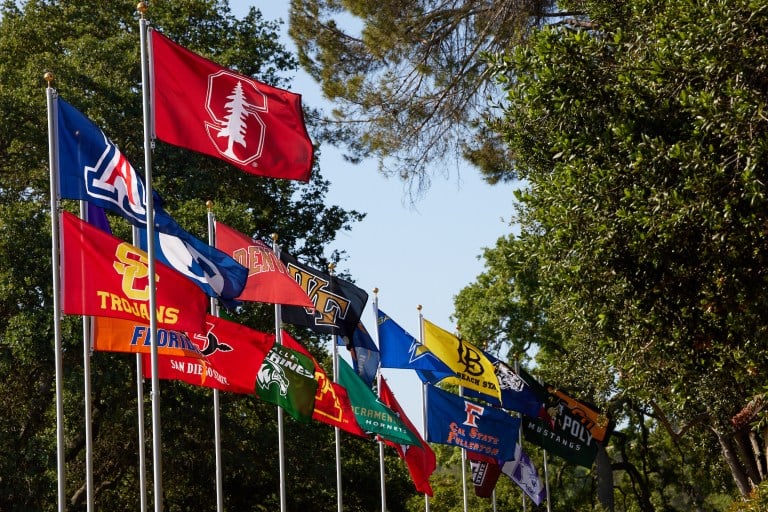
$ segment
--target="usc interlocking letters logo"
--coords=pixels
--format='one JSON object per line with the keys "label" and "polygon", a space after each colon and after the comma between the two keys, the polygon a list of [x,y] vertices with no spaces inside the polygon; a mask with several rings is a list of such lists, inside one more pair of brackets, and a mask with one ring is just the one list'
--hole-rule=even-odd
{"label": "usc interlocking letters logo", "polygon": [[[113,262],[113,267],[118,273],[122,275],[122,292],[130,299],[140,301],[144,301],[149,300],[148,265],[148,258],[142,251],[138,251],[135,247],[127,243],[122,243],[117,247],[115,255],[118,261]],[[156,274],[155,281],[159,281],[159,277]]]}

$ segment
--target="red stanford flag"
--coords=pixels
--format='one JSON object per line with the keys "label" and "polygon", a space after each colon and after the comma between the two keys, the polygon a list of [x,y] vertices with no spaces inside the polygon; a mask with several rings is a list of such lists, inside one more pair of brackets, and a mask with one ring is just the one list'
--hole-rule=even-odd
{"label": "red stanford flag", "polygon": [[238,298],[242,301],[251,301],[300,306],[310,308],[314,308],[312,301],[304,290],[290,275],[285,265],[267,245],[260,241],[254,240],[232,228],[217,221],[215,225],[215,242],[216,248],[230,256],[249,270],[245,287]]}
{"label": "red stanford flag", "polygon": [[283,345],[308,357],[313,361],[315,368],[315,378],[318,383],[314,406],[313,419],[339,428],[360,437],[367,438],[366,434],[361,428],[357,421],[345,388],[331,381],[317,361],[307,349],[283,330],[281,333]]}
{"label": "red stanford flag", "polygon": [[[186,333],[207,360],[201,361],[192,357],[174,357],[159,355],[158,360],[158,375],[160,379],[180,380],[193,385],[208,387],[241,394],[255,394],[256,377],[266,355],[275,343],[275,335],[261,332],[222,318],[208,315],[206,321],[206,329],[200,334]],[[151,366],[148,354],[143,354],[145,378],[151,378]]]}
{"label": "red stanford flag", "polygon": [[380,387],[380,400],[398,415],[399,419],[410,429],[420,442],[422,446],[400,445],[385,439],[384,442],[395,449],[400,457],[405,461],[417,491],[433,497],[433,492],[429,480],[430,476],[436,470],[436,460],[435,455],[428,444],[421,436],[407,417],[388,386],[382,377]]}
{"label": "red stanford flag", "polygon": [[[150,321],[149,304],[148,256],[145,252],[91,225],[68,212],[63,211],[61,216],[62,308],[65,314],[114,317],[145,323]],[[199,332],[203,329],[208,301],[207,297],[195,283],[176,271],[157,262],[155,270],[157,317],[158,326],[175,330]]]}
{"label": "red stanford flag", "polygon": [[275,178],[291,179],[307,182],[310,176],[313,157],[313,147],[305,127],[300,95],[270,86],[229,70],[179,45],[154,30],[151,33],[152,54],[154,127],[157,138],[171,144],[222,159],[250,174]]}

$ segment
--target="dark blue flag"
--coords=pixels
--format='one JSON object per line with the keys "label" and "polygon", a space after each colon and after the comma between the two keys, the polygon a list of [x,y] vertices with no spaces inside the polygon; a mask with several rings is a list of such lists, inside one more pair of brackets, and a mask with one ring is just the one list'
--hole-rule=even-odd
{"label": "dark blue flag", "polygon": [[481,404],[430,385],[428,385],[426,394],[427,406],[427,441],[459,447],[493,458],[501,462],[513,459],[521,422],[520,418],[514,418],[505,412],[490,406]]}
{"label": "dark blue flag", "polygon": [[432,377],[438,380],[456,374],[417,340],[383,312],[378,309],[378,326],[379,342],[381,353],[381,366],[387,368],[395,368],[421,370],[420,375],[429,375],[428,382],[433,382]]}
{"label": "dark blue flag", "polygon": [[544,399],[532,388],[527,383],[522,377],[506,364],[486,353],[486,355],[493,364],[499,383],[501,391],[501,402],[495,397],[477,392],[471,389],[465,389],[464,394],[469,397],[478,398],[508,410],[516,411],[529,416],[546,418],[545,403]]}
{"label": "dark blue flag", "polygon": [[337,344],[345,346],[350,351],[355,371],[369,387],[373,386],[380,363],[380,353],[373,340],[365,328],[362,323],[358,323],[351,339],[347,336],[337,336]]}
{"label": "dark blue flag", "polygon": [[[59,185],[61,198],[89,201],[94,205],[117,213],[139,228],[146,229],[146,189],[142,179],[125,157],[100,129],[78,110],[62,99],[57,99],[59,165],[60,169]],[[192,249],[187,256],[176,258],[181,266],[175,268],[187,276],[196,275],[193,279],[208,295],[228,300],[237,297],[244,287],[247,277],[247,269],[222,252],[223,257],[210,255],[207,245],[180,227],[170,215],[162,209],[162,199],[153,191],[154,205],[154,221],[157,231],[177,237],[183,241],[183,245]],[[206,280],[205,284],[200,283],[201,279]],[[163,261],[169,264],[170,258]]]}

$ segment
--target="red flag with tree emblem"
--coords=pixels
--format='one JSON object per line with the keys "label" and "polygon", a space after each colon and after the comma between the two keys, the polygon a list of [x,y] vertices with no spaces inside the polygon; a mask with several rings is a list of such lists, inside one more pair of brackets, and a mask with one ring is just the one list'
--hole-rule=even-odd
{"label": "red flag with tree emblem", "polygon": [[[62,311],[67,314],[114,317],[146,323],[150,322],[148,257],[144,251],[91,225],[68,212],[62,211],[61,218]],[[206,296],[194,282],[178,272],[157,262],[155,268],[157,320],[159,326],[176,330],[199,332],[203,329],[208,301]]]}
{"label": "red flag with tree emblem", "polygon": [[177,44],[153,29],[151,35],[152,54],[154,127],[157,138],[168,143],[221,159],[250,174],[274,178],[292,179],[307,182],[310,176],[313,157],[313,147],[305,127],[300,95],[264,84],[246,76],[235,73]]}
{"label": "red flag with tree emblem", "polygon": [[366,434],[361,428],[357,422],[345,388],[329,379],[326,373],[307,349],[285,331],[281,331],[282,342],[285,346],[309,357],[315,365],[315,379],[319,382],[315,400],[313,419],[339,428],[357,436],[367,438]]}

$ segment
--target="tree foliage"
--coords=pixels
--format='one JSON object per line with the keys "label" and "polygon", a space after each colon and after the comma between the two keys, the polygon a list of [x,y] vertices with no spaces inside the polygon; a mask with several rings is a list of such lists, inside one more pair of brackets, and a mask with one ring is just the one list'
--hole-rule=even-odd
{"label": "tree foliage", "polygon": [[290,33],[298,47],[300,64],[322,87],[325,96],[335,102],[334,117],[325,122],[337,124],[350,144],[352,158],[376,156],[383,172],[399,176],[421,191],[428,185],[431,171],[464,153],[488,171],[489,178],[495,180],[514,171],[503,158],[504,150],[482,126],[481,119],[492,109],[488,99],[498,97],[498,91],[490,76],[482,53],[495,53],[526,39],[533,29],[544,23],[571,14],[557,11],[552,0],[526,0],[480,1],[454,0],[437,2],[429,0],[291,0]]}
{"label": "tree foliage", "polygon": [[[85,2],[32,0],[21,3],[6,0],[0,9],[0,251],[5,263],[0,273],[0,394],[0,510],[51,510],[57,501],[53,328],[48,146],[44,72],[54,72],[57,92],[102,128],[143,176],[142,104],[138,20],[134,2],[105,2],[97,8]],[[310,184],[260,178],[242,173],[217,160],[158,143],[153,156],[153,184],[171,215],[188,231],[207,240],[206,201],[212,200],[217,218],[236,229],[265,240],[276,232],[282,247],[320,269],[343,255],[325,256],[325,245],[364,216],[324,202],[329,185],[316,163]],[[137,400],[135,358],[125,354],[95,353],[91,355],[95,502],[98,510],[130,510],[139,506],[138,452],[143,449],[149,455],[151,446],[138,446],[137,413],[140,404],[150,420],[150,397]],[[156,27],[191,50],[265,82],[284,87],[297,62],[279,43],[277,22],[266,21],[255,9],[239,20],[230,13],[227,1],[154,2],[147,15]],[[212,396],[209,390],[163,381],[160,392],[162,425],[164,506],[169,511],[215,508]],[[275,408],[248,396],[221,394],[221,413],[225,506],[231,510],[275,510],[279,507]],[[333,429],[320,424],[305,425],[286,420],[286,454],[288,505],[291,510],[331,510],[336,504]],[[64,317],[62,330],[67,509],[85,510],[85,458],[82,325],[79,317]],[[367,468],[377,468],[376,443],[342,436],[343,469],[350,485],[344,491],[348,510],[376,510],[379,500]],[[264,304],[245,305],[234,320],[267,332],[274,330],[274,307]],[[414,492],[401,468],[391,472],[393,511]],[[307,344],[320,360],[327,360],[316,336],[299,329],[293,336]],[[130,241],[130,231],[124,220],[111,217],[115,233]],[[77,205],[67,200],[62,206],[76,212]],[[147,476],[152,476],[151,459],[148,455]],[[401,464],[392,452],[387,462]],[[148,420],[145,439],[152,438]]]}
{"label": "tree foliage", "polygon": [[[468,301],[485,293],[491,308],[507,308],[507,317],[484,319],[477,332],[494,333],[504,342],[535,317],[516,319],[513,313],[536,301],[545,308],[542,314],[562,345],[560,353],[543,343],[536,362],[544,380],[577,390],[582,398],[599,404],[613,416],[628,422],[621,433],[639,445],[623,444],[628,459],[622,457],[616,439],[608,451],[616,468],[635,465],[636,503],[644,509],[707,509],[719,490],[735,484],[742,495],[765,477],[766,460],[760,431],[749,430],[763,404],[768,318],[766,314],[766,183],[768,179],[766,101],[768,8],[761,2],[630,1],[619,4],[586,2],[591,24],[546,27],[529,37],[528,44],[493,57],[493,70],[506,92],[502,115],[488,123],[502,138],[514,159],[515,175],[527,184],[518,193],[521,235],[501,242],[485,256],[491,269],[459,296],[458,321],[469,326],[481,306]],[[652,469],[638,450],[652,438],[674,460]],[[530,298],[520,294],[519,273],[520,268],[534,268],[538,283]],[[495,290],[497,282],[509,289],[513,305],[505,305]],[[719,447],[718,465],[713,466],[712,446]],[[676,499],[669,494],[673,481],[680,484]],[[722,476],[729,469],[734,480]],[[518,327],[504,326],[511,319]]]}

